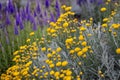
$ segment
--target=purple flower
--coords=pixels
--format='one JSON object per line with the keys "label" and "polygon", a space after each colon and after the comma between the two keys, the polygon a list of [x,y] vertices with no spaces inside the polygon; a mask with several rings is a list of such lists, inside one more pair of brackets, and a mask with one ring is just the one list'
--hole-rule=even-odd
{"label": "purple flower", "polygon": [[87,0],[77,0],[77,4],[80,5],[87,2]]}
{"label": "purple flower", "polygon": [[20,15],[17,11],[16,16],[16,25],[18,26],[20,23]]}
{"label": "purple flower", "polygon": [[51,22],[55,22],[54,16],[51,12],[50,16],[50,20]]}
{"label": "purple flower", "polygon": [[8,12],[6,12],[6,18],[5,22],[7,25],[11,24],[10,17],[8,14]]}
{"label": "purple flower", "polygon": [[36,10],[37,13],[39,14],[41,12],[41,8],[39,3],[37,3]]}
{"label": "purple flower", "polygon": [[34,17],[31,13],[29,16],[29,19],[32,24],[33,22],[34,24],[35,19],[34,21]]}
{"label": "purple flower", "polygon": [[49,8],[50,4],[50,0],[45,0],[45,7],[48,8]]}
{"label": "purple flower", "polygon": [[26,14],[30,13],[30,1],[28,0],[26,7]]}
{"label": "purple flower", "polygon": [[0,2],[0,11],[2,8],[2,4]]}
{"label": "purple flower", "polygon": [[103,0],[98,0],[97,4],[99,5],[103,4]]}
{"label": "purple flower", "polygon": [[34,12],[34,17],[38,16],[37,15],[35,9]]}
{"label": "purple flower", "polygon": [[33,24],[33,29],[34,31],[37,30],[37,25],[35,20]]}
{"label": "purple flower", "polygon": [[60,15],[60,5],[58,1],[59,0],[56,0],[55,8],[56,10],[56,17],[58,18]]}
{"label": "purple flower", "polygon": [[7,8],[8,12],[13,13],[14,13],[15,9],[15,7],[12,2],[12,0],[9,0],[7,6]]}
{"label": "purple flower", "polygon": [[16,22],[14,22],[14,34],[17,35],[19,34],[18,25],[17,27]]}
{"label": "purple flower", "polygon": [[23,21],[24,19],[25,21],[26,16],[24,7],[23,9],[22,7],[20,10],[20,15]]}
{"label": "purple flower", "polygon": [[20,23],[19,27],[20,25],[20,30],[23,30],[24,28],[23,22],[22,21],[20,17]]}
{"label": "purple flower", "polygon": [[2,19],[2,14],[0,12],[0,19]]}

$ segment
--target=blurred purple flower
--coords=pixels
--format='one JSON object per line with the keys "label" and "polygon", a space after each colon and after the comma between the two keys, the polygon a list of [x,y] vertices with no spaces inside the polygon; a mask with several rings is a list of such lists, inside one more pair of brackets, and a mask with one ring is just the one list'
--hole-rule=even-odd
{"label": "blurred purple flower", "polygon": [[17,11],[16,16],[16,25],[18,26],[20,23],[20,15]]}
{"label": "blurred purple flower", "polygon": [[10,17],[7,11],[6,13],[6,17],[5,24],[10,25],[11,24]]}
{"label": "blurred purple flower", "polygon": [[0,12],[0,19],[2,19],[2,14]]}
{"label": "blurred purple flower", "polygon": [[41,12],[41,8],[39,3],[37,3],[36,10],[37,13],[39,14]]}
{"label": "blurred purple flower", "polygon": [[20,19],[20,23],[19,27],[20,25],[20,30],[23,30],[24,28],[24,27],[21,17]]}
{"label": "blurred purple flower", "polygon": [[16,22],[14,22],[14,34],[17,35],[19,34],[18,25],[17,27]]}
{"label": "blurred purple flower", "polygon": [[37,15],[35,9],[34,12],[34,17],[38,16]]}
{"label": "blurred purple flower", "polygon": [[55,22],[54,16],[51,12],[50,15],[50,22]]}
{"label": "blurred purple flower", "polygon": [[60,5],[58,1],[59,0],[56,0],[55,8],[56,10],[56,17],[57,19],[60,15]]}
{"label": "blurred purple flower", "polygon": [[34,17],[31,13],[29,16],[30,16],[29,19],[30,22],[33,23],[34,23],[35,19],[34,21]]}
{"label": "blurred purple flower", "polygon": [[80,5],[87,2],[87,0],[77,0],[77,4]]}
{"label": "blurred purple flower", "polygon": [[50,0],[45,0],[45,7],[48,8],[49,8],[50,4]]}
{"label": "blurred purple flower", "polygon": [[0,11],[2,8],[2,4],[0,2]]}
{"label": "blurred purple flower", "polygon": [[34,31],[37,30],[37,24],[35,20],[33,24],[33,29]]}
{"label": "blurred purple flower", "polygon": [[13,13],[14,13],[15,9],[15,7],[12,2],[12,0],[9,0],[7,6],[7,8],[8,12]]}
{"label": "blurred purple flower", "polygon": [[20,10],[20,15],[23,21],[24,19],[25,21],[26,16],[24,7],[23,9],[22,7]]}
{"label": "blurred purple flower", "polygon": [[30,1],[29,0],[27,1],[26,10],[26,14],[30,13]]}
{"label": "blurred purple flower", "polygon": [[103,0],[98,0],[97,4],[99,4],[97,5],[103,4]]}

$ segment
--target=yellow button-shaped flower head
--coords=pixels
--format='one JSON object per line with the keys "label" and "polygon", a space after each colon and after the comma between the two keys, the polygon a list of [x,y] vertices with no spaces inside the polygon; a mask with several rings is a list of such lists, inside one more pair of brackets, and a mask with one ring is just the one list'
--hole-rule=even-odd
{"label": "yellow button-shaped flower head", "polygon": [[56,65],[57,66],[61,66],[61,62],[57,62]]}
{"label": "yellow button-shaped flower head", "polygon": [[120,54],[120,48],[117,48],[116,51],[117,54]]}
{"label": "yellow button-shaped flower head", "polygon": [[62,64],[62,66],[67,66],[68,65],[68,61],[63,61]]}
{"label": "yellow button-shaped flower head", "polygon": [[66,28],[67,28],[69,24],[66,22],[64,24],[63,22],[63,27]]}
{"label": "yellow button-shaped flower head", "polygon": [[101,12],[105,12],[107,9],[104,7],[103,6],[100,10]]}

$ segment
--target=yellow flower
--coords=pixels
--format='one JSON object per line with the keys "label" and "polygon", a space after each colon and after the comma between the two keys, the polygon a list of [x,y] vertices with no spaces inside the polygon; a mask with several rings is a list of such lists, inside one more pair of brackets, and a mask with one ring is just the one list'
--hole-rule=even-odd
{"label": "yellow flower", "polygon": [[69,76],[73,73],[69,70],[67,70],[66,73],[67,76]]}
{"label": "yellow flower", "polygon": [[120,26],[119,24],[112,24],[112,26],[114,29],[118,29]]}
{"label": "yellow flower", "polygon": [[19,74],[19,72],[13,72],[13,76],[18,76]]}
{"label": "yellow flower", "polygon": [[15,55],[16,55],[20,52],[18,51],[16,51],[12,54]]}
{"label": "yellow flower", "polygon": [[64,29],[65,28],[68,27],[69,24],[66,22],[64,23],[63,24]]}
{"label": "yellow flower", "polygon": [[68,62],[67,61],[63,61],[62,64],[62,66],[67,66],[68,64]]}
{"label": "yellow flower", "polygon": [[71,38],[68,39],[67,38],[65,42],[69,44],[72,44],[73,43],[73,39]]}
{"label": "yellow flower", "polygon": [[30,42],[30,39],[27,39],[26,42]]}
{"label": "yellow flower", "polygon": [[75,52],[77,52],[81,50],[79,47],[76,47],[75,50]]}
{"label": "yellow flower", "polygon": [[55,73],[52,69],[52,71],[50,71],[50,75],[53,75]]}
{"label": "yellow flower", "polygon": [[36,33],[32,32],[28,35],[32,36]]}
{"label": "yellow flower", "polygon": [[101,27],[105,27],[104,28],[108,26],[109,25],[105,23],[101,25],[103,26]]}
{"label": "yellow flower", "polygon": [[41,51],[44,51],[42,52],[46,51],[46,49],[44,46],[42,49],[41,47]]}
{"label": "yellow flower", "polygon": [[87,49],[86,47],[82,49],[82,52],[85,53],[88,51],[88,47]]}
{"label": "yellow flower", "polygon": [[101,74],[101,77],[104,77],[104,74]]}
{"label": "yellow flower", "polygon": [[111,2],[111,0],[107,0],[107,2]]}
{"label": "yellow flower", "polygon": [[86,46],[87,44],[86,40],[85,42],[84,40],[81,44],[82,46]]}
{"label": "yellow flower", "polygon": [[61,66],[61,62],[57,62],[56,65],[57,66]]}
{"label": "yellow flower", "polygon": [[60,52],[62,50],[59,46],[56,50],[56,52]]}
{"label": "yellow flower", "polygon": [[88,27],[92,25],[90,23],[86,23],[87,28]]}
{"label": "yellow flower", "polygon": [[47,56],[49,58],[53,57],[52,56],[52,54],[48,53]]}
{"label": "yellow flower", "polygon": [[50,68],[53,68],[54,66],[54,64],[50,64]]}
{"label": "yellow flower", "polygon": [[50,32],[51,33],[55,33],[57,31],[55,29],[51,29]]}
{"label": "yellow flower", "polygon": [[61,8],[64,9],[66,8],[66,5],[62,5]]}
{"label": "yellow flower", "polygon": [[83,75],[83,72],[81,70],[80,75]]}
{"label": "yellow flower", "polygon": [[74,50],[70,50],[69,54],[70,52],[70,54],[74,54],[75,51]]}
{"label": "yellow flower", "polygon": [[80,50],[77,54],[78,56],[82,56],[83,54],[82,50],[81,52]]}
{"label": "yellow flower", "polygon": [[120,48],[117,48],[116,51],[117,54],[120,54]]}
{"label": "yellow flower", "polygon": [[107,22],[108,20],[108,18],[104,18],[103,21],[103,22]]}
{"label": "yellow flower", "polygon": [[84,36],[82,35],[80,35],[79,38],[79,40],[84,40]]}
{"label": "yellow flower", "polygon": [[55,72],[54,75],[56,77],[57,77],[61,74],[59,72]]}
{"label": "yellow flower", "polygon": [[80,26],[80,31],[85,31],[86,29],[84,26]]}
{"label": "yellow flower", "polygon": [[102,74],[102,71],[100,70],[99,69],[98,74]]}
{"label": "yellow flower", "polygon": [[66,6],[65,11],[70,11],[72,7],[67,7]]}
{"label": "yellow flower", "polygon": [[87,34],[88,37],[91,37],[93,35],[91,34]]}
{"label": "yellow flower", "polygon": [[104,7],[103,6],[100,10],[101,12],[105,12],[107,9]]}
{"label": "yellow flower", "polygon": [[64,74],[60,74],[60,78],[63,78],[65,75]]}

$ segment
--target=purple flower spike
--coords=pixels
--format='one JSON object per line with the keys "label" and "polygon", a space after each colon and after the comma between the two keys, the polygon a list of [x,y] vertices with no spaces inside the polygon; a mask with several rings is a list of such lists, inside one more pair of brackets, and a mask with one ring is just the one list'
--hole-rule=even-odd
{"label": "purple flower spike", "polygon": [[60,15],[60,5],[58,1],[59,0],[56,0],[55,8],[56,10],[56,17],[58,18]]}
{"label": "purple flower spike", "polygon": [[10,17],[8,14],[8,12],[6,12],[6,19],[5,23],[8,25],[10,25],[11,24]]}
{"label": "purple flower spike", "polygon": [[51,12],[50,16],[50,20],[51,22],[55,22],[54,16]]}
{"label": "purple flower spike", "polygon": [[30,13],[30,1],[28,0],[26,7],[26,14]]}
{"label": "purple flower spike", "polygon": [[20,16],[18,12],[16,14],[16,25],[18,26],[20,23]]}
{"label": "purple flower spike", "polygon": [[33,24],[33,29],[34,31],[37,30],[37,25],[35,20]]}
{"label": "purple flower spike", "polygon": [[37,13],[39,14],[41,12],[41,8],[39,3],[37,3],[36,10]]}
{"label": "purple flower spike", "polygon": [[12,0],[9,0],[8,3],[7,8],[10,13],[14,13],[15,9],[15,7],[12,2]]}
{"label": "purple flower spike", "polygon": [[99,5],[103,4],[103,0],[98,0],[98,5]]}
{"label": "purple flower spike", "polygon": [[0,11],[2,8],[2,4],[0,2]]}
{"label": "purple flower spike", "polygon": [[50,4],[50,0],[45,0],[45,7],[48,8],[49,8]]}
{"label": "purple flower spike", "polygon": [[34,17],[38,16],[37,15],[35,10],[34,13]]}
{"label": "purple flower spike", "polygon": [[25,20],[26,17],[24,8],[20,8],[20,15],[23,21],[24,20]]}
{"label": "purple flower spike", "polygon": [[19,34],[18,27],[16,24],[16,22],[14,22],[14,34],[17,35]]}
{"label": "purple flower spike", "polygon": [[31,13],[29,19],[31,23],[34,23],[35,19],[34,21],[34,17]]}
{"label": "purple flower spike", "polygon": [[20,30],[23,30],[24,28],[24,26],[22,20],[20,18],[20,23],[19,27],[20,25]]}

